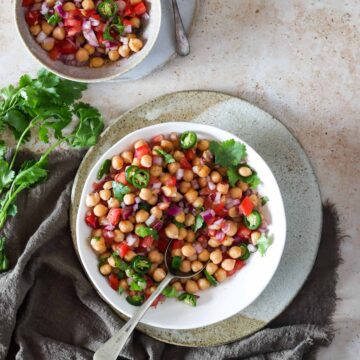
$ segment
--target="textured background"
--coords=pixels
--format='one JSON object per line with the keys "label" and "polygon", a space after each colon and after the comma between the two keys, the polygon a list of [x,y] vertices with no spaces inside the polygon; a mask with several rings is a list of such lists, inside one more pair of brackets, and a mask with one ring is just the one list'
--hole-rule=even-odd
{"label": "textured background", "polygon": [[[147,78],[131,83],[92,85],[86,95],[86,99],[100,108],[108,121],[130,108],[159,95],[173,91],[189,89],[206,89],[223,91],[240,97],[260,107],[285,123],[302,143],[314,166],[320,181],[323,199],[329,199],[337,204],[344,232],[350,236],[342,244],[343,265],[339,267],[339,280],[337,291],[339,299],[334,319],[336,334],[333,344],[319,353],[319,359],[356,359],[360,351],[360,287],[358,279],[360,272],[360,252],[359,233],[360,197],[359,193],[360,175],[360,71],[359,67],[360,51],[360,1],[326,0],[319,1],[253,0],[201,0],[201,6],[191,40],[192,52],[187,58],[177,58],[163,68]],[[0,0],[0,86],[16,81],[22,72],[35,73],[39,66],[23,47],[17,35],[13,18],[13,1]],[[30,144],[30,148],[37,148],[35,144]]]}

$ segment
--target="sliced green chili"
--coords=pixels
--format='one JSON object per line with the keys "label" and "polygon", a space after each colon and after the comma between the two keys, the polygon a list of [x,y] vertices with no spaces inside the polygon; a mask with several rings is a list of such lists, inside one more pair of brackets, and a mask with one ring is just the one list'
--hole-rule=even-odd
{"label": "sliced green chili", "polygon": [[261,226],[262,221],[260,213],[256,210],[253,210],[251,214],[247,216],[244,217],[244,224],[247,228],[251,230],[255,230]]}
{"label": "sliced green chili", "polygon": [[241,249],[241,251],[242,255],[238,258],[241,260],[247,260],[250,256],[250,251],[248,249],[247,245],[244,244],[240,244],[239,246]]}
{"label": "sliced green chili", "polygon": [[111,160],[107,159],[101,164],[101,165],[98,171],[97,175],[97,179],[100,180],[105,174],[109,173],[110,168],[111,164]]}
{"label": "sliced green chili", "polygon": [[97,9],[100,15],[106,18],[109,18],[115,15],[118,9],[118,5],[112,0],[103,0],[98,4]]}
{"label": "sliced green chili", "polygon": [[182,301],[187,304],[191,306],[195,307],[197,303],[197,299],[195,295],[188,293],[185,292],[178,296],[178,300]]}
{"label": "sliced green chili", "polygon": [[197,136],[195,132],[191,131],[187,131],[183,133],[182,134],[180,137],[180,145],[182,149],[189,149],[195,146],[197,142]]}
{"label": "sliced green chili", "polygon": [[145,296],[141,294],[137,295],[131,295],[133,296],[128,295],[126,298],[127,302],[134,306],[138,306],[142,305],[145,299]]}
{"label": "sliced green chili", "polygon": [[138,273],[141,274],[145,274],[151,267],[151,263],[149,259],[144,256],[137,255],[133,260],[132,259],[131,265],[134,270]]}
{"label": "sliced green chili", "polygon": [[204,270],[203,272],[206,278],[210,283],[213,286],[217,286],[218,284],[218,283],[215,278],[211,275],[209,274],[207,270]]}
{"label": "sliced green chili", "polygon": [[141,189],[142,188],[146,188],[149,183],[150,179],[150,174],[148,170],[143,169],[140,169],[136,170],[134,175],[132,178],[132,184],[136,187]]}
{"label": "sliced green chili", "polygon": [[133,165],[129,166],[126,170],[126,174],[125,172],[126,178],[126,180],[130,183],[132,184],[132,180],[136,172],[139,168],[138,166]]}

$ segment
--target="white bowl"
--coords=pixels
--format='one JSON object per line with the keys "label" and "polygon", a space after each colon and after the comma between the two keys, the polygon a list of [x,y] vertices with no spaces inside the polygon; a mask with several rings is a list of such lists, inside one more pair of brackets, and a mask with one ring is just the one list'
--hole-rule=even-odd
{"label": "white bowl", "polygon": [[160,0],[146,0],[148,10],[150,18],[142,33],[142,39],[144,39],[144,47],[137,53],[132,54],[130,57],[106,65],[100,68],[91,68],[87,66],[77,67],[66,65],[61,61],[55,61],[51,60],[46,51],[39,45],[31,34],[28,26],[25,20],[24,9],[22,6],[22,0],[16,0],[15,5],[15,18],[19,34],[26,47],[38,62],[50,71],[64,78],[75,81],[88,83],[106,81],[117,77],[127,72],[137,66],[147,57],[154,45],[159,33],[161,21],[161,4]]}
{"label": "white bowl", "polygon": [[195,131],[200,138],[220,140],[234,139],[245,144],[247,148],[248,162],[257,172],[262,182],[258,187],[259,193],[267,196],[271,199],[266,206],[266,219],[270,220],[269,233],[273,235],[274,241],[263,258],[258,252],[251,256],[247,265],[234,275],[218,286],[199,293],[200,297],[197,307],[191,307],[174,299],[169,299],[155,308],[150,308],[142,320],[142,323],[162,328],[173,329],[188,329],[206,326],[223,320],[239,312],[252,303],[261,293],[270,281],[276,270],[282,255],[286,238],[286,223],[284,207],[280,191],[276,181],[270,169],[262,158],[249,145],[230,133],[215,127],[200,124],[183,122],[174,122],[155,125],[140,129],[122,138],[101,156],[95,166],[90,172],[81,195],[80,207],[76,218],[76,236],[77,246],[81,261],[88,275],[104,299],[116,309],[127,316],[131,317],[137,309],[126,302],[125,296],[119,294],[110,287],[106,278],[102,276],[98,270],[98,259],[89,245],[90,228],[86,225],[84,220],[87,209],[85,203],[86,195],[92,191],[92,184],[96,179],[97,172],[103,161],[129,148],[138,139],[150,139],[157,134],[168,134],[173,131],[180,132],[188,130]]}

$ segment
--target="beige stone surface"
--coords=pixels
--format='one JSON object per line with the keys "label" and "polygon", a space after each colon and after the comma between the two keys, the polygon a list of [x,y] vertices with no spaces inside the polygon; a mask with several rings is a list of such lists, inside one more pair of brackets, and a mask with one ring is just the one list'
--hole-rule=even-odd
{"label": "beige stone surface", "polygon": [[[339,269],[339,282],[337,288],[338,301],[334,321],[336,336],[331,346],[319,352],[318,359],[357,359],[360,351],[360,240],[360,191],[360,71],[359,67],[360,51],[360,0],[300,0],[296,1],[276,0],[261,1],[257,0],[201,0],[201,6],[191,40],[191,54],[186,58],[176,58],[160,70],[144,79],[127,83],[92,85],[86,94],[86,99],[102,110],[108,121],[132,107],[155,97],[169,92],[188,89],[205,89],[222,91],[243,98],[267,111],[287,125],[303,145],[313,164],[320,182],[323,199],[332,201],[338,206],[343,232],[350,236],[344,240],[341,248],[344,262]],[[25,72],[35,73],[39,66],[24,48],[17,35],[13,19],[13,1],[0,0],[0,86],[18,80],[19,75]]]}

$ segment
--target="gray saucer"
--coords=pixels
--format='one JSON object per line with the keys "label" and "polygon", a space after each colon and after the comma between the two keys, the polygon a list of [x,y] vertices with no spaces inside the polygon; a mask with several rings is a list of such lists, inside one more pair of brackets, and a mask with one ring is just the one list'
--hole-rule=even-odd
{"label": "gray saucer", "polygon": [[285,126],[268,114],[243,100],[220,93],[204,91],[189,91],[170,94],[155,99],[124,114],[111,125],[103,134],[98,144],[87,153],[79,169],[73,186],[71,216],[71,228],[75,240],[75,222],[81,191],[89,170],[95,163],[102,153],[126,134],[142,127],[161,122],[178,121],[189,121],[213,125],[233,133],[245,141],[257,151],[269,165],[278,182],[283,197],[287,219],[287,239],[282,260],[271,282],[257,300],[243,311],[226,320],[207,327],[190,330],[167,330],[140,324],[137,329],[164,342],[188,346],[206,346],[217,345],[241,339],[262,328],[283,311],[290,303],[302,286],[311,270],[317,253],[321,233],[322,211],[320,193],[315,174],[302,147]]}

